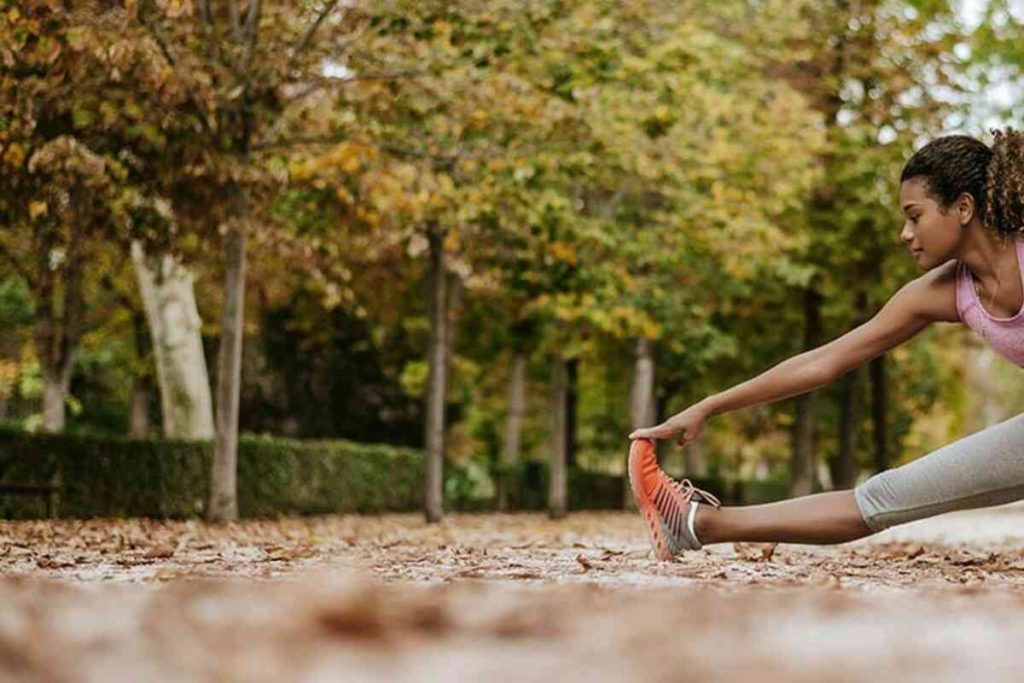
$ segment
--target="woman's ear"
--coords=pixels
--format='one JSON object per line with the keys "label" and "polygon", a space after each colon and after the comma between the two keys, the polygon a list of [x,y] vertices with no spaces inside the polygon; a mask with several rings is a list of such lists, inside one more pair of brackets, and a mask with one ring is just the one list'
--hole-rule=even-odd
{"label": "woman's ear", "polygon": [[962,227],[966,227],[971,221],[975,214],[975,199],[971,194],[964,192],[957,198],[956,207],[959,221]]}

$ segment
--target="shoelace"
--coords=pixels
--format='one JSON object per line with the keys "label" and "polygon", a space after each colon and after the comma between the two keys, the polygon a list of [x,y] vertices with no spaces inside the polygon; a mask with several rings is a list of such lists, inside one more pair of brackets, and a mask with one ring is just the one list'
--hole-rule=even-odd
{"label": "shoelace", "polygon": [[687,501],[691,500],[694,492],[698,493],[705,500],[716,508],[721,507],[721,503],[717,497],[710,493],[694,486],[687,477],[679,481],[670,480],[673,486],[684,496]]}

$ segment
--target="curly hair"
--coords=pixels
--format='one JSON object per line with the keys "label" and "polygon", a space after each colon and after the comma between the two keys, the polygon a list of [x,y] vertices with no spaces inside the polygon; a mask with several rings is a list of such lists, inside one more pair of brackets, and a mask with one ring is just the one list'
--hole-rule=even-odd
{"label": "curly hair", "polygon": [[953,135],[937,138],[918,150],[905,165],[900,178],[901,182],[918,177],[924,178],[927,190],[945,211],[961,193],[969,193],[975,200],[976,212],[983,224],[1003,235],[1024,232],[1024,133],[1008,127],[1005,131],[992,129],[993,141],[991,148],[971,136]]}

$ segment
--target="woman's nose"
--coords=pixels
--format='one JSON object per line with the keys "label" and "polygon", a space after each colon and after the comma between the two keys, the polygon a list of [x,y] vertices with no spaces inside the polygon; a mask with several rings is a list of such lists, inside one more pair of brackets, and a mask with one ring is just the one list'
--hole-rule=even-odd
{"label": "woman's nose", "polygon": [[908,245],[912,242],[913,238],[913,234],[905,224],[901,232],[900,237],[903,242]]}

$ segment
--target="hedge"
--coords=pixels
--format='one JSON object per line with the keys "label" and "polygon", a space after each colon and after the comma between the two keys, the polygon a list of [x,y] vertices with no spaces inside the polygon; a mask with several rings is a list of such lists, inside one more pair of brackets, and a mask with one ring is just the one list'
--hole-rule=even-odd
{"label": "hedge", "polygon": [[[64,434],[36,434],[0,428],[0,483],[56,483],[59,489],[59,517],[136,516],[180,518],[201,515],[208,496],[212,445],[210,441],[139,440]],[[276,515],[416,510],[422,502],[422,454],[414,449],[350,442],[342,440],[310,441],[243,435],[238,444],[238,479],[239,513],[243,517]],[[40,517],[46,513],[45,499],[5,495],[0,496],[0,517]]]}
{"label": "hedge", "polygon": [[[35,434],[0,425],[0,484],[55,484],[58,490],[56,515],[75,518],[137,516],[164,518],[187,518],[201,515],[208,497],[212,442],[153,439],[141,440],[73,434]],[[240,517],[263,517],[293,514],[360,513],[419,510],[422,506],[423,454],[415,449],[337,440],[299,440],[276,437],[241,435],[238,448],[238,489]],[[568,472],[568,505],[571,510],[620,508],[623,500],[623,478],[570,468]],[[548,470],[546,463],[525,462],[507,472],[511,479],[512,509],[539,510],[546,507]],[[786,497],[783,482],[736,482],[730,485],[718,480],[693,480],[696,485],[716,493],[726,503],[757,503]],[[475,498],[465,471],[445,463],[446,508],[461,510],[493,510],[494,500]],[[46,498],[0,494],[0,518],[37,518],[47,515]]]}

